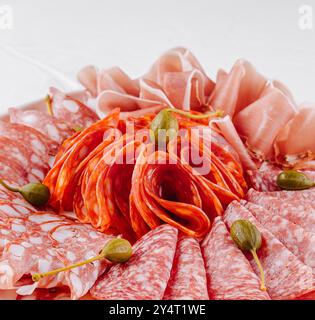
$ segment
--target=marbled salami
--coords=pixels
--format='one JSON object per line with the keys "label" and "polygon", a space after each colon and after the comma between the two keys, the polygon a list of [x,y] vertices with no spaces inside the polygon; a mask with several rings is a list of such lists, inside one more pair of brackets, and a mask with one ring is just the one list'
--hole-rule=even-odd
{"label": "marbled salami", "polygon": [[[237,202],[235,201],[230,204],[225,213],[224,219],[230,228],[233,222],[239,219],[243,219],[248,220],[256,226],[261,233],[263,239],[261,248],[256,252],[260,260],[265,273],[267,291],[272,299],[294,299],[302,295],[313,291],[312,269],[304,264],[279,241],[272,233],[262,226],[248,210]],[[251,256],[248,257],[256,274],[259,274],[257,266],[255,262]]]}
{"label": "marbled salami", "polygon": [[10,119],[11,123],[16,123],[25,125],[33,128],[45,134],[52,140],[59,144],[61,144],[64,140],[70,136],[75,133],[75,130],[68,124],[62,120],[48,114],[47,112],[39,110],[24,110],[11,108],[9,109],[10,115]]}
{"label": "marbled salami", "polygon": [[199,243],[195,238],[189,237],[181,234],[178,241],[174,260],[170,278],[163,299],[166,300],[208,300],[209,298],[207,288],[207,281],[204,263],[203,260]]}
{"label": "marbled salami", "polygon": [[210,232],[202,242],[202,249],[208,280],[208,290],[210,299],[219,300],[266,300],[270,299],[269,295],[264,291],[260,290],[260,281],[258,277],[255,273],[250,264],[240,249],[234,243],[221,217],[217,217]]}
{"label": "marbled salami", "polygon": [[307,231],[303,228],[278,215],[275,215],[271,212],[258,205],[253,204],[242,200],[242,203],[256,218],[267,229],[276,237],[297,257],[305,264],[312,268],[314,275],[315,273],[315,234]]}
{"label": "marbled salami", "polygon": [[173,263],[177,240],[177,229],[168,225],[164,224],[144,235],[133,247],[133,254],[129,261],[123,264],[113,266],[104,276],[99,279],[91,290],[91,294],[95,299],[124,300],[158,300],[162,299],[168,282],[170,277],[171,270]]}
{"label": "marbled salami", "polygon": [[251,189],[247,196],[248,201],[252,202],[261,206],[275,214],[287,219],[294,223],[299,225],[308,231],[315,233],[315,212],[314,203],[307,202],[298,200],[300,199],[288,200],[267,196],[263,193],[252,190]]}

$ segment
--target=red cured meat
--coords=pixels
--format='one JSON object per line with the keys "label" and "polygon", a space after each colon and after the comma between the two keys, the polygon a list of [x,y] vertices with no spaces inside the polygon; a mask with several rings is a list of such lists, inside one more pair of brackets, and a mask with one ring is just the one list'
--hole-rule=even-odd
{"label": "red cured meat", "polygon": [[[234,201],[229,206],[225,213],[224,219],[230,228],[233,222],[239,219],[243,219],[248,220],[256,226],[261,233],[263,239],[261,248],[256,252],[260,260],[265,273],[267,291],[272,299],[294,299],[313,290],[312,269],[304,264],[283,245],[272,233],[262,226],[246,208],[240,204]],[[251,256],[248,256],[252,266],[257,275],[260,275],[256,264]]]}
{"label": "red cured meat", "polygon": [[[302,201],[306,203],[314,204],[315,193],[315,189],[312,188],[307,190],[289,191],[281,190],[283,191],[276,191],[264,192],[263,195],[264,196],[279,198],[281,198],[283,201],[290,200]],[[251,193],[254,194],[256,193],[251,190]]]}
{"label": "red cured meat", "polygon": [[315,233],[315,212],[313,203],[302,202],[299,200],[293,200],[287,201],[280,198],[269,197],[264,195],[264,193],[255,192],[254,190],[250,190],[247,196],[247,198],[249,201],[259,205],[270,211],[275,215],[279,215],[284,218],[289,220],[294,223],[299,225],[308,231]]}
{"label": "red cured meat", "polygon": [[[21,186],[29,182],[27,178],[27,173],[23,167],[15,160],[10,157],[6,156],[1,156],[0,154],[0,178],[1,178],[11,185],[16,187]],[[3,189],[2,185],[1,187],[1,191]]]}
{"label": "red cured meat", "polygon": [[261,223],[289,249],[294,255],[300,259],[303,263],[312,268],[313,272],[313,280],[315,275],[315,234],[307,231],[303,228],[299,226],[280,216],[276,215],[260,206],[244,201],[240,203],[242,203],[256,218]]}
{"label": "red cured meat", "polygon": [[71,211],[73,206],[73,196],[74,190],[78,177],[77,172],[78,174],[77,168],[82,161],[102,142],[104,134],[107,130],[117,127],[119,116],[119,111],[114,110],[110,115],[94,124],[90,127],[84,130],[74,138],[76,139],[70,141],[69,150],[58,157],[58,161],[57,162],[47,175],[43,183],[49,187],[51,194],[50,203],[53,207]]}
{"label": "red cured meat", "polygon": [[20,124],[14,124],[0,121],[0,136],[6,137],[17,141],[24,145],[28,145],[32,152],[43,159],[43,161],[48,162],[50,154],[55,154],[58,147],[59,146],[48,137],[44,134],[33,128]]}
{"label": "red cured meat", "polygon": [[162,300],[170,275],[175,253],[177,240],[177,230],[169,225],[162,225],[143,236],[133,247],[133,255],[126,263],[113,266],[104,276],[99,279],[91,290],[91,294],[95,299],[110,300]]}
{"label": "red cured meat", "polygon": [[3,157],[7,157],[9,162],[13,161],[16,162],[25,170],[26,178],[29,182],[35,182],[42,181],[49,169],[49,165],[43,159],[32,152],[32,150],[27,147],[27,145],[15,140],[0,136],[0,155]]}
{"label": "red cured meat", "polygon": [[[28,278],[29,274],[40,272],[44,272],[71,264],[96,256],[102,247],[113,237],[96,232],[91,226],[76,223],[62,216],[46,212],[29,214],[25,219],[15,219],[14,223],[19,225],[20,237],[7,244],[3,251],[0,263],[0,289],[9,289],[17,286],[18,295],[31,295],[36,288],[53,288],[57,286],[67,286],[71,290],[71,299],[77,299],[86,294],[99,276],[103,273],[108,263],[105,261],[99,261],[65,272],[60,273],[56,276],[52,276],[41,279],[38,283],[34,283]],[[17,230],[17,228],[11,224],[11,230]]]}
{"label": "red cured meat", "polygon": [[260,281],[245,256],[234,243],[221,217],[217,217],[211,230],[202,243],[202,249],[208,280],[208,290],[210,299],[221,300],[266,300],[270,299],[269,295],[264,291],[260,291]]}
{"label": "red cured meat", "polygon": [[64,121],[48,114],[47,112],[38,110],[23,110],[12,108],[9,109],[10,115],[10,119],[11,123],[16,123],[25,125],[33,128],[45,134],[52,140],[59,144],[61,144],[64,140],[70,136],[75,133],[75,130]]}
{"label": "red cured meat", "polygon": [[36,211],[36,209],[30,205],[25,201],[24,204],[16,203],[10,201],[4,200],[0,200],[0,220],[5,221],[8,219],[13,218],[23,218],[27,217],[30,213]]}
{"label": "red cured meat", "polygon": [[90,108],[80,101],[73,98],[67,95],[55,88],[50,88],[50,92],[52,104],[52,108],[54,116],[68,124],[71,127],[76,127],[87,128],[99,119],[95,112]]}
{"label": "red cured meat", "polygon": [[166,300],[208,300],[207,282],[205,269],[199,243],[196,239],[182,235],[180,235],[178,241],[171,274],[163,299]]}

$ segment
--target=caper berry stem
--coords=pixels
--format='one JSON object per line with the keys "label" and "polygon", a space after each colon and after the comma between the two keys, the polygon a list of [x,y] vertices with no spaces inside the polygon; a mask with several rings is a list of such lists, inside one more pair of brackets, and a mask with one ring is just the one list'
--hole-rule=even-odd
{"label": "caper berry stem", "polygon": [[266,291],[265,280],[265,276],[263,268],[259,259],[257,255],[256,250],[252,249],[250,251],[254,259],[255,263],[256,263],[260,273],[260,281],[261,283],[260,288],[262,291]]}
{"label": "caper berry stem", "polygon": [[0,184],[10,191],[15,192],[19,192],[22,191],[18,188],[15,188],[11,186],[6,183],[1,179],[0,180]]}
{"label": "caper berry stem", "polygon": [[132,248],[130,243],[126,239],[116,238],[109,241],[102,249],[98,255],[89,259],[67,266],[50,271],[43,273],[36,273],[32,275],[32,281],[37,282],[43,278],[48,276],[52,276],[62,272],[88,264],[98,260],[107,259],[108,261],[121,263],[128,261],[132,254]]}
{"label": "caper berry stem", "polygon": [[68,270],[82,266],[104,258],[104,254],[100,254],[94,257],[83,261],[79,262],[75,264],[61,268],[56,269],[48,272],[42,273],[36,273],[32,275],[32,279],[34,282],[38,282],[39,281],[43,278],[49,276],[55,275],[61,272],[68,271]]}
{"label": "caper berry stem", "polygon": [[200,115],[192,114],[189,112],[177,109],[171,108],[166,108],[165,111],[170,112],[176,113],[184,116],[188,118],[195,119],[207,119],[207,118],[215,116],[216,117],[223,117],[224,113],[222,110],[217,110],[217,111],[204,114]]}
{"label": "caper berry stem", "polygon": [[50,96],[51,95],[46,95],[45,100],[46,105],[48,113],[50,116],[54,116],[53,111],[52,104],[52,100]]}

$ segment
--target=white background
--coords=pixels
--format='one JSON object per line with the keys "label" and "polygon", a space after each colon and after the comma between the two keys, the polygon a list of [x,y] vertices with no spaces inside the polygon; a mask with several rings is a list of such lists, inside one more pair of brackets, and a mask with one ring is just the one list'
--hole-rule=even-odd
{"label": "white background", "polygon": [[3,113],[9,106],[16,106],[40,98],[46,94],[49,85],[55,85],[64,90],[72,90],[79,87],[75,79],[78,69],[87,64],[95,64],[101,67],[109,67],[117,64],[133,77],[137,77],[146,71],[153,62],[163,51],[178,45],[189,47],[201,62],[210,76],[214,77],[218,68],[229,69],[237,58],[241,57],[249,60],[263,73],[271,78],[278,78],[289,86],[299,101],[315,101],[315,25],[312,30],[302,31],[299,27],[299,7],[305,4],[312,6],[315,16],[315,0],[266,0],[262,1],[244,0],[196,0],[192,1],[188,0],[131,0],[127,1],[117,0],[56,0],[52,1],[40,0],[0,0],[0,5],[7,4],[12,6],[14,13],[14,27],[11,31],[0,30],[0,112]]}

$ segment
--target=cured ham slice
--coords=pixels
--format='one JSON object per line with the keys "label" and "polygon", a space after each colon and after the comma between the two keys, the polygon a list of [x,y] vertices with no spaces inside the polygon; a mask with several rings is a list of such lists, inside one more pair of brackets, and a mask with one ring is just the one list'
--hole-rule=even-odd
{"label": "cured ham slice", "polygon": [[114,265],[104,276],[99,279],[91,290],[92,297],[102,300],[160,300],[162,299],[169,280],[175,254],[177,239],[177,230],[169,225],[162,225],[143,236],[133,247],[133,255],[126,263],[118,265]]}
{"label": "cured ham slice", "polygon": [[90,108],[80,101],[75,99],[68,95],[67,95],[55,88],[50,88],[50,96],[51,98],[53,115],[57,118],[65,122],[72,127],[86,128],[94,123],[99,120],[99,119],[95,112]]}
{"label": "cured ham slice", "polygon": [[303,164],[299,164],[299,162],[304,162],[315,159],[315,141],[314,137],[315,133],[315,104],[302,104],[300,107],[297,115],[286,124],[279,133],[276,139],[274,147],[277,161],[281,163],[285,163],[292,166],[296,165],[303,166]]}
{"label": "cured ham slice", "polygon": [[[15,225],[19,222],[20,237],[8,243],[3,251],[0,261],[0,289],[4,290],[8,289],[17,288],[18,295],[31,295],[36,288],[53,288],[61,286],[65,286],[69,287],[72,299],[77,299],[86,294],[93,285],[99,275],[103,273],[107,265],[106,261],[99,261],[66,272],[60,273],[56,276],[51,276],[41,279],[38,283],[33,283],[29,277],[30,274],[44,272],[78,262],[97,255],[101,249],[112,237],[97,232],[87,225],[76,223],[55,213],[41,212],[39,213],[32,213],[23,219],[16,219]],[[13,228],[11,223],[11,230],[17,230]]]}
{"label": "cured ham slice", "polygon": [[[271,232],[264,228],[246,208],[237,202],[232,202],[226,211],[224,217],[225,222],[231,227],[232,223],[239,219],[243,219],[248,220],[256,226],[261,233],[263,239],[261,248],[256,252],[260,260],[265,273],[267,291],[272,299],[294,299],[302,295],[313,291],[312,269],[304,264],[281,243]],[[252,257],[249,257],[252,266],[256,273],[259,274],[257,267]]]}
{"label": "cured ham slice", "polygon": [[237,113],[257,100],[261,94],[266,84],[266,80],[262,75],[258,73],[250,63],[244,60],[238,60],[234,65],[229,73],[219,70],[217,77],[217,83],[213,92],[209,99],[209,103],[215,110],[223,110],[228,115],[232,117]]}
{"label": "cured ham slice", "polygon": [[239,157],[242,164],[245,169],[256,169],[257,167],[255,163],[252,159],[248,152],[248,151],[240,138],[230,117],[226,116],[222,119],[216,119],[211,121],[210,124],[214,124],[217,125],[224,138],[226,139],[238,154]]}
{"label": "cured ham slice", "polygon": [[76,131],[72,128],[66,123],[62,120],[48,114],[47,112],[38,110],[23,110],[12,108],[9,109],[10,115],[10,119],[11,123],[17,123],[29,126],[45,134],[52,140],[59,144],[61,144],[64,140],[70,136]]}
{"label": "cured ham slice", "polygon": [[278,215],[274,215],[272,212],[267,210],[260,206],[243,201],[242,203],[256,218],[267,229],[275,236],[297,257],[306,265],[312,268],[313,272],[313,283],[315,278],[315,234],[307,231],[303,228]]}
{"label": "cured ham slice", "polygon": [[178,241],[174,260],[170,278],[164,295],[163,300],[208,300],[209,298],[207,288],[207,282],[205,268],[199,243],[196,239],[182,235],[180,235]]}
{"label": "cured ham slice", "polygon": [[130,116],[137,116],[153,112],[157,112],[166,107],[166,105],[159,103],[161,102],[151,100],[143,99],[129,95],[124,94],[113,91],[108,90],[101,93],[98,97],[96,110],[98,115],[102,118],[115,108],[119,108],[121,110],[122,114],[121,113],[122,118],[126,118]]}
{"label": "cured ham slice", "polygon": [[266,300],[270,299],[269,295],[264,291],[260,291],[260,280],[253,270],[249,262],[241,251],[235,245],[221,217],[217,217],[210,232],[202,242],[202,248],[208,280],[208,290],[210,299],[221,300]]}
{"label": "cured ham slice", "polygon": [[283,201],[283,199],[271,197],[264,195],[264,193],[254,192],[256,191],[252,190],[248,193],[247,198],[249,201],[261,206],[270,211],[275,215],[279,215],[284,218],[289,220],[294,223],[301,226],[306,230],[315,233],[315,208],[313,203],[307,203],[303,201],[297,200]]}
{"label": "cured ham slice", "polygon": [[255,157],[265,159],[272,156],[273,143],[283,126],[285,126],[288,121],[293,118],[296,113],[295,105],[278,89],[274,88],[273,90],[256,101],[241,111],[235,116],[234,121],[235,126],[240,136],[244,138],[248,147]]}

